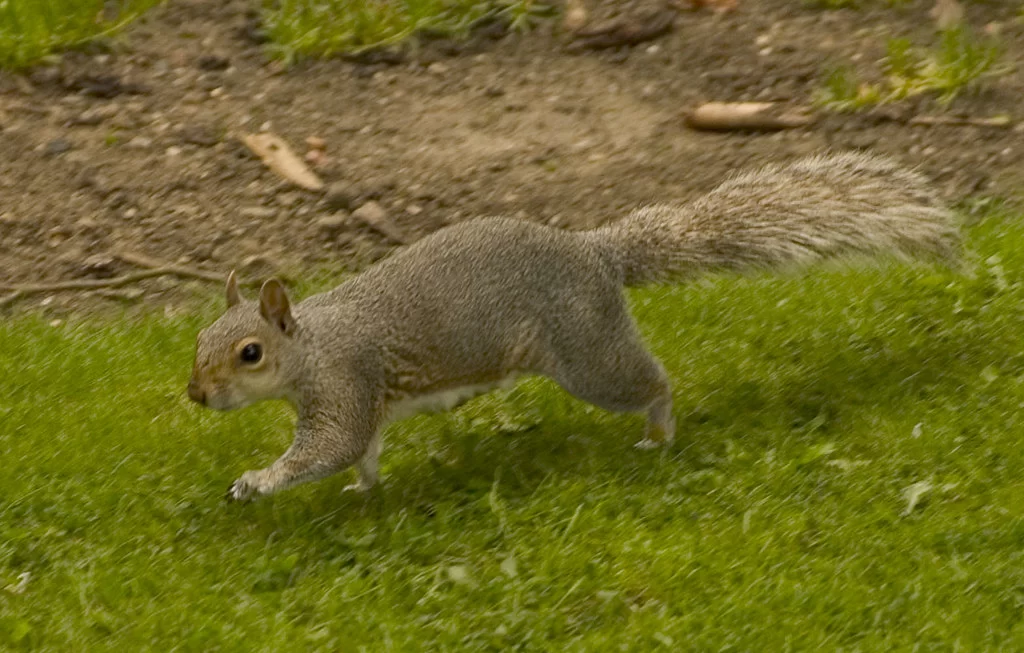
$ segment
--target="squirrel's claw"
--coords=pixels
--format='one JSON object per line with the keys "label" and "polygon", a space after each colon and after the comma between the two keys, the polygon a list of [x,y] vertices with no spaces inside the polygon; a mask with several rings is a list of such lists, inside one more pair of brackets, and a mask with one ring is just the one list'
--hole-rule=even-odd
{"label": "squirrel's claw", "polygon": [[362,481],[347,485],[341,490],[344,492],[353,492],[359,494],[366,494],[375,486],[364,483]]}
{"label": "squirrel's claw", "polygon": [[226,499],[230,501],[243,502],[247,502],[251,500],[257,489],[255,485],[247,481],[244,476],[235,481],[228,489],[226,495]]}
{"label": "squirrel's claw", "polygon": [[662,441],[646,438],[635,443],[634,447],[639,450],[652,450],[667,447],[672,441]]}

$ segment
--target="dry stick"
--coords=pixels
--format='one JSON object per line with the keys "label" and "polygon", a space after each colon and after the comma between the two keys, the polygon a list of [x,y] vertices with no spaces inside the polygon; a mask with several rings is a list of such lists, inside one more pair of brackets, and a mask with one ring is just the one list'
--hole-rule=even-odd
{"label": "dry stick", "polygon": [[113,256],[127,263],[152,270],[163,270],[165,274],[172,274],[176,276],[193,278],[218,283],[225,281],[226,277],[216,274],[180,265],[166,263],[141,254],[128,252],[114,253]]}
{"label": "dry stick", "polygon": [[28,295],[49,292],[102,289],[119,287],[150,278],[169,275],[197,279],[219,283],[224,280],[219,275],[178,265],[165,264],[145,256],[131,253],[118,253],[113,256],[127,263],[150,269],[109,279],[91,280],[76,280],[50,283],[18,285],[14,284],[0,284],[0,290],[14,291],[0,301],[0,308],[4,308]]}
{"label": "dry stick", "polygon": [[1009,118],[998,117],[988,118],[975,118],[944,116],[917,116],[909,119],[909,124],[914,125],[939,125],[962,126],[976,126],[983,127],[1004,128],[1011,127],[1013,123]]}
{"label": "dry stick", "polygon": [[11,291],[17,294],[23,295],[70,290],[87,290],[101,288],[110,288],[123,286],[144,279],[171,274],[175,274],[175,271],[166,269],[153,269],[108,279],[94,280],[79,280],[37,284],[14,285],[8,284],[0,285],[0,289]]}

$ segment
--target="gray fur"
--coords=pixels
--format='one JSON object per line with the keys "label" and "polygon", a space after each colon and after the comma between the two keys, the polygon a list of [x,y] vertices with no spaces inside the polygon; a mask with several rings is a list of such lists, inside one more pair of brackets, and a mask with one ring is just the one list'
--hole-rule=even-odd
{"label": "gray fur", "polygon": [[713,271],[739,271],[799,266],[851,254],[888,254],[903,258],[926,256],[953,262],[959,255],[960,237],[954,217],[922,176],[886,158],[864,154],[848,153],[807,158],[785,167],[771,166],[737,175],[693,203],[657,205],[636,210],[623,221],[594,232],[595,238],[609,243],[624,273],[627,286],[674,279],[679,281]]}
{"label": "gray fur", "polygon": [[[578,398],[613,411],[647,411],[648,425],[643,447],[671,443],[674,433],[670,384],[662,367],[647,351],[628,312],[621,287],[665,280],[684,280],[704,273],[802,265],[847,254],[888,252],[903,257],[923,255],[954,261],[960,244],[955,221],[920,176],[883,159],[858,154],[808,158],[787,167],[770,167],[737,176],[691,204],[653,206],[636,211],[618,224],[588,232],[569,232],[527,222],[501,218],[480,219],[443,229],[408,247],[338,287],[290,307],[279,287],[266,284],[259,303],[237,299],[219,320],[199,335],[190,396],[214,408],[228,409],[272,397],[288,399],[299,411],[294,443],[280,459],[264,470],[246,472],[230,489],[235,499],[270,493],[357,465],[361,490],[376,482],[381,430],[390,419],[423,406],[444,409],[523,373],[549,376]],[[265,351],[263,362],[249,367],[238,360],[239,347],[257,340]]]}

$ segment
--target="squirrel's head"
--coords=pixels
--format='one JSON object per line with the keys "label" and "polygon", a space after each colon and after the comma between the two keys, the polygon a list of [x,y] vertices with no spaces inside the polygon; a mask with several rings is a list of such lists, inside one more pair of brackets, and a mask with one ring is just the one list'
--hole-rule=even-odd
{"label": "squirrel's head", "polygon": [[234,271],[226,281],[227,309],[219,319],[198,334],[195,361],[187,393],[193,401],[218,410],[229,410],[242,407],[264,399],[281,398],[288,394],[290,364],[297,347],[294,338],[296,327],[287,295],[281,282],[276,279],[267,280],[261,288],[258,301],[247,301],[240,295]]}

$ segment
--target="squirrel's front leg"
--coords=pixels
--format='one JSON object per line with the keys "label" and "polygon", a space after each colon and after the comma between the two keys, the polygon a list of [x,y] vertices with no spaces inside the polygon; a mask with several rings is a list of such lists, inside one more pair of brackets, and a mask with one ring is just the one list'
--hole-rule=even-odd
{"label": "squirrel's front leg", "polygon": [[302,483],[321,479],[343,470],[364,458],[369,448],[373,448],[373,431],[356,427],[352,420],[336,419],[325,419],[323,415],[305,419],[300,418],[293,444],[280,458],[267,468],[247,471],[229,487],[228,498],[238,501],[245,501],[256,495],[268,495]]}

